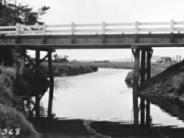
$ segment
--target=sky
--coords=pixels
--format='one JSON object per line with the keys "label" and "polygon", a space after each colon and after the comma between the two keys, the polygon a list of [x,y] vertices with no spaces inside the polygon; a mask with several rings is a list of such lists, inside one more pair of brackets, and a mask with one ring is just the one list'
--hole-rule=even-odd
{"label": "sky", "polygon": [[[28,4],[36,10],[43,5],[50,6],[49,12],[40,19],[48,24],[62,24],[74,22],[77,23],[92,23],[113,22],[123,22],[146,21],[150,22],[153,21],[157,22],[160,21],[169,21],[172,19],[178,21],[184,21],[184,0],[17,0],[17,4],[18,3]],[[68,55],[73,59],[103,59],[107,59],[109,58],[114,59],[131,58],[131,50],[97,50],[81,50],[83,51],[75,50],[61,50],[57,53]],[[171,56],[175,57],[177,55],[182,55],[184,58],[184,49],[170,49],[164,48],[166,49],[156,49],[154,52],[155,55],[166,56]]]}

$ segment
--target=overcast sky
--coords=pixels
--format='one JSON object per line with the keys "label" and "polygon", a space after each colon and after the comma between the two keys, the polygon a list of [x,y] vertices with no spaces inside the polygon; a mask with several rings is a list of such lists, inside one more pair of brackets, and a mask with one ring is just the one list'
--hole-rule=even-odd
{"label": "overcast sky", "polygon": [[51,8],[48,12],[43,18],[43,19],[46,23],[53,24],[57,24],[65,22],[65,23],[74,22],[100,22],[104,21],[109,22],[122,22],[139,20],[140,21],[170,21],[171,19],[178,20],[184,20],[184,1],[182,0],[18,0],[18,2],[27,3],[29,4],[36,9],[44,5],[47,5],[51,7]]}
{"label": "overcast sky", "polygon": [[[42,17],[42,21],[46,22],[46,24],[58,24],[75,22],[76,23],[90,23],[113,22],[122,22],[137,21],[135,20],[142,21],[169,21],[173,19],[177,21],[184,21],[184,0],[17,0],[19,3],[28,4],[36,10],[43,5],[50,6],[50,9],[47,14]],[[103,57],[111,57],[115,59],[122,58],[126,55],[130,57],[131,53],[123,50],[121,52],[125,54],[114,54],[118,52],[113,50],[104,52],[102,51],[95,52],[97,56],[94,56],[94,53],[91,54],[91,58],[95,57],[100,59]],[[174,49],[168,50],[170,49],[164,50],[156,50],[154,53],[157,55],[161,55],[165,56],[170,55],[175,56],[176,54],[180,54],[184,56],[184,50],[182,49],[176,50],[178,49]],[[85,51],[83,55],[78,51],[68,50],[60,51],[60,53],[67,54],[74,58],[84,58],[88,57],[89,51]],[[105,56],[102,56],[102,52],[103,54]],[[99,57],[98,55],[99,52]]]}

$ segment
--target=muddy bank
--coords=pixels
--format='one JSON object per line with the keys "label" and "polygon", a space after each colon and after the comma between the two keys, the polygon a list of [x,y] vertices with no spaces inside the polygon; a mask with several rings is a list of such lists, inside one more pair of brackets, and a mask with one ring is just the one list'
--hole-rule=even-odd
{"label": "muddy bank", "polygon": [[[155,76],[163,71],[168,68],[168,65],[160,64],[152,64],[151,67],[151,77],[154,77]],[[133,71],[132,71],[128,73],[125,79],[125,81],[129,87],[132,87],[133,81]]]}
{"label": "muddy bank", "polygon": [[169,67],[163,72],[151,78],[151,80],[145,83],[143,89],[140,91],[140,95],[142,95],[148,98],[152,97],[153,98],[154,96],[154,99],[158,97],[167,100],[167,99],[172,101],[175,103],[179,103],[180,105],[184,105],[184,61],[181,62],[176,64]]}
{"label": "muddy bank", "polygon": [[178,101],[173,99],[168,99],[167,97],[151,96],[147,96],[149,95],[145,96],[146,97],[152,102],[150,103],[157,105],[163,110],[172,116],[176,117],[181,120],[184,120],[184,104],[183,106],[180,102],[176,102]]}
{"label": "muddy bank", "polygon": [[52,120],[40,119],[38,120],[33,120],[31,121],[40,133],[43,138],[95,138],[145,138],[163,138],[163,135],[159,134],[162,132],[165,136],[169,136],[173,137],[182,138],[184,137],[184,130],[182,129],[177,128],[173,128],[169,126],[163,126],[165,127],[159,126],[151,126],[153,127],[139,126],[135,127],[133,124],[129,123],[125,123],[121,122],[122,123],[112,122],[100,121],[78,120]]}

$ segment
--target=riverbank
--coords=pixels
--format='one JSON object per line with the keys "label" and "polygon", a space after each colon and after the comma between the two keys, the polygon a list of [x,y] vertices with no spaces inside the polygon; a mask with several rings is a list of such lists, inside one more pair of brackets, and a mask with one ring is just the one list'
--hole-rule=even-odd
{"label": "riverbank", "polygon": [[[170,65],[166,64],[158,64],[152,63],[151,66],[151,77],[153,77],[167,69]],[[127,85],[131,87],[133,83],[133,71],[132,71],[128,73],[125,79],[125,80],[127,84]]]}
{"label": "riverbank", "polygon": [[55,76],[70,76],[82,74],[88,73],[95,72],[99,69],[97,68],[110,68],[127,69],[133,69],[133,62],[127,62],[129,61],[121,62],[117,62],[101,61],[75,61],[73,62],[69,62],[61,63],[53,62],[53,71]]}
{"label": "riverbank", "polygon": [[[0,66],[0,131],[0,137],[7,138],[13,137],[22,138],[38,138],[39,136],[38,134],[32,125],[25,117],[23,114],[22,109],[22,104],[20,98],[16,97],[15,89],[14,84],[15,86],[16,75],[16,71],[14,68],[8,67]],[[5,128],[4,132],[1,130]],[[4,136],[1,134],[4,133]]]}
{"label": "riverbank", "polygon": [[[59,62],[53,62],[53,66],[52,67],[54,76],[70,76],[84,74],[88,73],[95,72],[98,70],[98,67],[94,65],[89,64],[80,62],[63,62],[57,63]],[[45,70],[47,70],[47,66],[45,62],[43,65],[43,70],[47,71]]]}
{"label": "riverbank", "polygon": [[118,61],[120,62],[116,61],[80,61],[79,63],[90,65],[96,66],[100,68],[111,68],[126,69],[133,69],[134,63],[135,62],[127,61]]}
{"label": "riverbank", "polygon": [[148,127],[138,126],[136,127],[132,124],[126,123],[120,122],[122,123],[113,122],[99,121],[77,120],[52,120],[38,119],[40,120],[35,120],[32,122],[36,127],[38,129],[42,136],[42,138],[94,138],[121,138],[126,138],[124,137],[133,138],[161,138],[164,136],[159,134],[161,133],[159,132],[164,132],[165,135],[171,135],[174,137],[183,138],[184,134],[183,133],[183,129],[178,128],[172,128],[171,126],[167,126],[161,127],[163,126],[156,126]]}
{"label": "riverbank", "polygon": [[67,63],[53,63],[53,72],[55,76],[70,76],[82,74],[88,73],[95,72],[98,70],[98,67],[94,65],[87,64],[78,62],[69,62]]}
{"label": "riverbank", "polygon": [[[140,92],[140,96],[141,95],[149,99],[156,99],[157,97],[161,98],[165,100],[169,100],[184,106],[184,63],[182,60],[182,62],[175,64],[167,68],[166,70],[159,74],[151,78],[151,80],[145,83],[143,88]],[[157,100],[154,100],[154,102],[157,102]]]}

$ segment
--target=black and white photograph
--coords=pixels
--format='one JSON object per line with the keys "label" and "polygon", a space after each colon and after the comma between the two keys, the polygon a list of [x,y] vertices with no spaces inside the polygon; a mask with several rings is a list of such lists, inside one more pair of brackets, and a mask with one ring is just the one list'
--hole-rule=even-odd
{"label": "black and white photograph", "polygon": [[184,0],[0,0],[0,138],[184,138]]}

